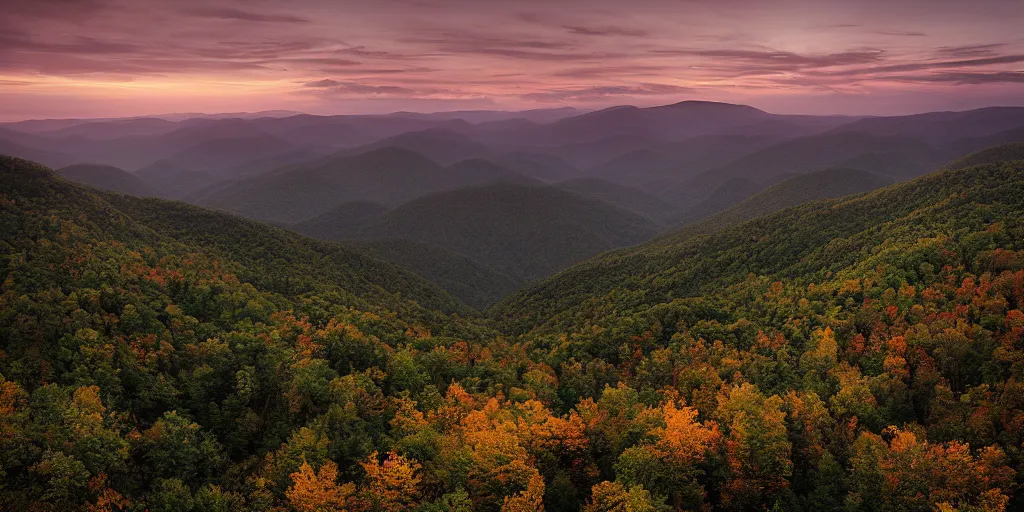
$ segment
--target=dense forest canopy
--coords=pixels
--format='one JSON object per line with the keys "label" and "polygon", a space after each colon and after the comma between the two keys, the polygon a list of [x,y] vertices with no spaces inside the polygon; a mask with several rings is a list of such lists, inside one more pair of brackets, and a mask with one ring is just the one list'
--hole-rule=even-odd
{"label": "dense forest canopy", "polygon": [[69,183],[48,168],[6,156],[0,162],[3,249],[0,312],[0,508],[6,510],[293,511],[625,511],[700,510],[999,511],[1020,507],[1024,400],[1024,162],[986,160],[857,196],[819,201],[747,221],[745,216],[599,257],[534,285],[481,315],[419,277],[334,243],[314,241],[271,226],[175,202],[136,198]]}

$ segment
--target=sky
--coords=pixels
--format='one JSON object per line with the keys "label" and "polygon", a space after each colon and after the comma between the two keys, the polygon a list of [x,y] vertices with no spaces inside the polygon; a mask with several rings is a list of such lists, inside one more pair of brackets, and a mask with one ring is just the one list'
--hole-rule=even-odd
{"label": "sky", "polygon": [[132,116],[163,113],[292,110],[320,114],[574,107],[590,109],[627,104],[642,106],[697,99],[741,103],[780,113],[898,114],[1024,103],[1024,0],[186,0],[0,0],[0,120]]}

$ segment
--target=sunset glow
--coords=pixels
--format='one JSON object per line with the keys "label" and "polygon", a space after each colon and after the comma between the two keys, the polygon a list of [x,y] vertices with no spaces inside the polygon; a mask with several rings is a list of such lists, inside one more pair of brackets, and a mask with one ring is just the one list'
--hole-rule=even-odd
{"label": "sunset glow", "polygon": [[308,0],[282,1],[39,0],[6,5],[0,28],[0,118],[10,120],[34,117],[136,115],[167,112],[289,109],[317,113],[340,113],[571,106],[594,108],[615,104],[654,104],[691,99],[739,102],[781,112],[898,113],[1024,103],[1024,39],[1020,34],[1024,3],[1008,1],[909,0],[852,2],[799,0],[772,2],[746,0],[497,2],[381,0]]}

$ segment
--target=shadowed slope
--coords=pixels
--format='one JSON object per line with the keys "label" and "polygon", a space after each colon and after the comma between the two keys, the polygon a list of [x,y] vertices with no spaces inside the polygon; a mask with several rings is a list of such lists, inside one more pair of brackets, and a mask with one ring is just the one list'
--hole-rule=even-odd
{"label": "shadowed slope", "polygon": [[639,242],[654,235],[654,227],[651,221],[638,214],[552,187],[500,184],[485,187],[469,188],[427,196],[402,205],[370,223],[358,232],[359,238],[382,239],[404,238],[431,244],[458,252],[523,282],[548,275],[577,261],[609,249]]}
{"label": "shadowed slope", "polygon": [[425,319],[435,317],[435,310],[465,311],[464,307],[440,289],[409,273],[339,245],[306,238],[284,230],[234,216],[175,202],[105,193],[66,181],[48,169],[20,159],[0,157],[0,193],[14,202],[4,227],[4,238],[10,245],[33,231],[36,238],[56,236],[50,216],[68,219],[81,224],[74,237],[97,242],[115,242],[117,247],[144,252],[143,247],[176,259],[195,253],[220,261],[243,281],[259,288],[290,296],[316,291],[336,294],[338,300],[361,308],[404,311]]}
{"label": "shadowed slope", "polygon": [[582,323],[606,310],[629,311],[738,282],[751,273],[792,278],[813,282],[848,268],[870,268],[884,259],[902,257],[922,238],[985,230],[986,218],[1024,219],[1024,166],[1020,162],[992,164],[953,171],[943,171],[863,195],[815,202],[756,219],[709,234],[682,236],[610,253],[581,264],[533,286],[494,307],[493,313],[515,331],[525,331],[539,325],[544,330],[563,328],[572,323]]}
{"label": "shadowed slope", "polygon": [[159,195],[156,189],[135,175],[113,166],[82,164],[78,164],[59,169],[55,172],[67,179],[92,186],[100,189],[143,197],[151,197]]}

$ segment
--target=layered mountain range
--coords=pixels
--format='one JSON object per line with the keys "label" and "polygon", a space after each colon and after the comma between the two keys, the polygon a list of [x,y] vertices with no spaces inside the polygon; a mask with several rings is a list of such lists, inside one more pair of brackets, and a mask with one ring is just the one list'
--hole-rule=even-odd
{"label": "layered mountain range", "polygon": [[[55,167],[67,178],[107,190],[176,200],[235,213],[326,240],[342,240],[388,248],[376,254],[427,276],[434,273],[413,263],[451,256],[444,285],[474,307],[485,307],[514,290],[603,251],[636,244],[681,228],[706,230],[726,219],[742,220],[810,200],[860,192],[911,179],[988,146],[1024,141],[1024,108],[1009,107],[891,117],[804,116],[773,114],[742,105],[688,101],[672,105],[644,108],[625,106],[589,112],[560,109],[518,112],[477,111],[428,114],[400,113],[372,116],[318,116],[282,113],[264,115],[40,121],[0,125],[0,151]],[[467,287],[453,284],[461,280],[479,282],[482,269],[494,276],[493,285]]]}

